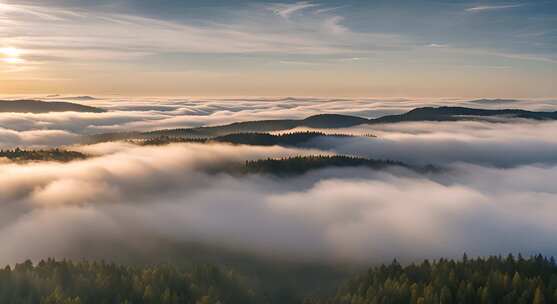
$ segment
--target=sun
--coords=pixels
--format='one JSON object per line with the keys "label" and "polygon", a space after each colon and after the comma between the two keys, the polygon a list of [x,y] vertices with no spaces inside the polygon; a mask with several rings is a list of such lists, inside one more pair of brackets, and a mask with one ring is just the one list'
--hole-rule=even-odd
{"label": "sun", "polygon": [[8,48],[2,48],[0,49],[0,53],[8,57],[19,57],[20,53],[20,51],[16,48],[10,47],[6,47]]}
{"label": "sun", "polygon": [[23,59],[20,58],[21,52],[19,49],[12,47],[7,47],[3,48],[0,48],[0,54],[2,58],[2,62],[3,61],[10,64],[15,64],[23,62]]}

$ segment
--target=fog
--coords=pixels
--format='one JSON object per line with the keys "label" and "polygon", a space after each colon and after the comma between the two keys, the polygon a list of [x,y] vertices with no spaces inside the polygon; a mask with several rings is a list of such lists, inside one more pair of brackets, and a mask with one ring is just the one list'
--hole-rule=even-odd
{"label": "fog", "polygon": [[330,130],[308,129],[303,130],[321,131],[330,133],[363,134],[372,134],[378,137],[358,137],[338,138],[330,137],[318,138],[307,144],[326,151],[372,158],[398,160],[418,165],[433,164],[449,164],[461,162],[480,164],[488,166],[507,167],[530,164],[557,164],[557,138],[553,135],[557,130],[557,122],[543,122],[513,121],[505,123],[495,123],[472,121],[461,122],[422,122],[364,126],[352,128]]}
{"label": "fog", "polygon": [[[172,100],[163,102],[98,99],[87,103],[111,109],[106,113],[0,114],[0,148],[22,147],[52,147],[61,145],[88,154],[92,158],[66,163],[44,162],[18,163],[0,159],[0,243],[0,264],[50,257],[111,259],[124,256],[157,256],[163,247],[179,249],[181,245],[195,243],[259,256],[306,261],[365,264],[392,260],[413,261],[425,258],[460,257],[465,251],[470,255],[521,253],[557,254],[556,226],[553,216],[557,211],[557,192],[554,182],[557,178],[557,123],[516,120],[495,123],[478,121],[431,123],[404,123],[322,131],[340,133],[373,134],[377,137],[318,138],[301,148],[268,147],[216,144],[176,144],[149,147],[120,142],[75,146],[80,135],[104,131],[137,130],[219,124],[245,120],[275,118],[300,118],[319,113],[340,113],[372,117],[390,113],[399,113],[416,106],[430,104],[424,101],[334,100],[299,99],[215,100]],[[335,153],[403,161],[413,164],[431,164],[444,168],[437,173],[419,174],[398,167],[377,171],[364,168],[330,168],[288,178],[265,175],[231,175],[222,170],[231,164],[257,159]],[[554,110],[552,101],[524,101],[511,103],[513,107]]]}
{"label": "fog", "polygon": [[[480,104],[463,100],[451,99],[335,99],[311,98],[282,98],[194,99],[190,98],[178,99],[156,98],[133,98],[119,97],[101,98],[85,101],[79,99],[73,100],[62,97],[46,98],[39,96],[19,96],[19,98],[33,98],[47,100],[63,100],[108,109],[103,113],[84,113],[70,112],[31,114],[33,113],[0,113],[0,128],[15,131],[57,130],[75,134],[91,134],[127,131],[144,131],[168,128],[182,128],[226,124],[240,121],[293,118],[300,119],[312,115],[326,113],[334,113],[373,118],[385,115],[402,113],[417,107],[447,105],[490,108],[520,108],[533,110],[548,111],[557,109],[557,100],[524,100],[505,103]],[[37,145],[46,144],[40,141]]]}
{"label": "fog", "polygon": [[557,210],[557,193],[553,182],[557,177],[557,166],[522,166],[511,169],[500,169],[468,164],[452,165],[449,170],[437,174],[424,176],[398,169],[380,171],[358,168],[320,170],[292,178],[253,175],[233,176],[214,170],[230,162],[269,157],[312,154],[317,151],[269,147],[189,144],[180,144],[158,147],[138,147],[128,144],[111,143],[82,148],[97,152],[98,157],[69,163],[0,164],[1,202],[0,239],[5,245],[0,250],[0,263],[12,263],[26,258],[63,257],[111,258],[127,252],[148,254],[161,241],[176,244],[194,242],[269,257],[312,261],[363,263],[384,262],[396,257],[404,261],[438,257],[456,257],[467,251],[470,256],[514,252],[556,254],[557,250],[553,215]]}

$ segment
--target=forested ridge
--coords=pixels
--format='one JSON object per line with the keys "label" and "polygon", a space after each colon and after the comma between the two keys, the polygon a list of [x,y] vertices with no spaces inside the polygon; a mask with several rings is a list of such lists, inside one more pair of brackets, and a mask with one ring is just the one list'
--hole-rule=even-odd
{"label": "forested ridge", "polygon": [[298,156],[275,159],[271,158],[259,160],[246,161],[244,167],[240,169],[242,173],[283,175],[287,176],[303,174],[309,171],[333,167],[360,167],[377,170],[381,170],[391,167],[401,167],[421,173],[433,172],[441,169],[430,165],[422,167],[411,166],[403,162],[391,160],[382,160],[370,159],[358,157],[342,155],[312,155],[310,156]]}
{"label": "forested ridge", "polygon": [[[306,132],[291,132],[280,134],[274,134],[255,132],[239,133],[235,133],[214,137],[198,137],[176,136],[166,136],[164,135],[152,138],[141,140],[131,140],[131,142],[143,145],[164,145],[174,143],[211,143],[211,142],[248,145],[269,146],[275,145],[288,146],[296,146],[304,144],[313,139],[321,137],[355,137],[352,135],[339,133],[337,134],[329,134],[321,132],[308,131]],[[366,135],[366,137],[371,137],[374,135]]]}
{"label": "forested ridge", "polygon": [[75,160],[84,159],[88,156],[80,152],[58,149],[40,149],[38,150],[14,148],[16,149],[12,149],[0,150],[0,158],[3,157],[13,161],[56,161],[65,162]]}

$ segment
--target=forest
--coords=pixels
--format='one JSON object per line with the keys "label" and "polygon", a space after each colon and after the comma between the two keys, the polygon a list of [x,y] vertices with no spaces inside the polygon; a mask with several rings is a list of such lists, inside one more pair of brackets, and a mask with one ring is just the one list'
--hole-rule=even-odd
{"label": "forest", "polygon": [[[306,132],[291,132],[280,134],[274,134],[254,132],[240,133],[235,133],[214,137],[198,137],[176,136],[169,136],[163,135],[143,140],[131,140],[131,142],[140,144],[141,145],[163,145],[173,143],[205,143],[214,142],[249,145],[270,146],[274,145],[289,146],[298,146],[304,144],[313,139],[321,137],[332,137],[336,138],[341,137],[353,137],[353,135],[344,134],[340,133],[336,134],[328,134],[321,132],[308,131]],[[371,137],[374,135],[365,135]]]}
{"label": "forest", "polygon": [[414,264],[403,266],[395,260],[389,265],[383,265],[369,269],[366,273],[351,280],[339,289],[337,295],[331,300],[310,302],[310,303],[361,304],[390,303],[430,304],[471,303],[481,304],[498,303],[511,303],[528,304],[557,303],[557,268],[554,258],[548,258],[538,255],[526,259],[519,255],[515,258],[514,255],[469,259],[465,254],[462,259],[458,261],[443,259],[431,262],[427,260],[419,264]]}
{"label": "forest", "polygon": [[335,155],[331,156],[325,155],[317,155],[313,156],[300,156],[277,159],[266,159],[251,161],[246,161],[241,173],[284,175],[298,175],[303,174],[309,171],[331,167],[361,167],[378,170],[396,166],[418,171],[426,171],[436,169],[432,167],[423,168],[413,167],[401,162],[389,160],[378,160],[356,157],[340,155]]}
{"label": "forest", "polygon": [[[375,303],[444,304],[503,303],[544,304],[557,303],[557,266],[554,259],[538,255],[525,258],[520,255],[496,256],[470,259],[465,254],[461,260],[442,259],[409,264],[404,266],[395,260],[391,264],[374,266],[361,274],[348,278],[330,296],[326,291],[316,295],[301,291],[302,296],[284,294],[292,291],[284,290],[278,293],[270,294],[241,272],[206,264],[185,268],[166,264],[151,266],[131,266],[95,261],[43,260],[35,264],[29,261],[0,269],[0,302],[18,304],[38,303],[45,304],[107,304],[111,303],[166,304],[182,303],[203,304],[231,303],[370,304]],[[273,276],[260,278],[273,285]]]}
{"label": "forest", "polygon": [[24,149],[16,148],[12,149],[0,150],[0,158],[6,158],[12,161],[20,162],[33,161],[52,161],[65,162],[87,158],[87,155],[80,152],[74,151],[64,150],[56,148],[54,149]]}

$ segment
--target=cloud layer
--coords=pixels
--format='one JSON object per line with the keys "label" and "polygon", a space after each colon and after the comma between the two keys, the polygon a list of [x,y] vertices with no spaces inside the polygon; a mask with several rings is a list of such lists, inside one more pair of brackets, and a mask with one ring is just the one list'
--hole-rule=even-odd
{"label": "cloud layer", "polygon": [[[308,149],[200,144],[178,144],[156,147],[143,147],[121,142],[71,147],[95,157],[68,163],[39,163],[17,164],[0,160],[0,242],[10,245],[0,248],[0,264],[47,257],[104,258],[144,255],[190,243],[195,243],[270,257],[317,261],[363,263],[390,261],[394,256],[405,261],[445,256],[456,257],[467,251],[471,256],[512,252],[557,254],[554,219],[557,197],[553,181],[557,178],[557,142],[554,137],[557,123],[513,120],[504,122],[477,122],[409,123],[367,126],[332,131],[360,134],[375,133],[376,138],[363,137],[318,139],[308,144]],[[3,147],[73,144],[78,136],[103,130],[149,129],[219,124],[257,118],[299,118],[318,113],[342,113],[373,117],[389,113],[398,113],[417,106],[436,104],[444,101],[388,100],[322,100],[308,99],[173,100],[164,102],[97,100],[90,103],[112,109],[106,113],[0,114],[0,141]],[[235,176],[219,173],[219,168],[245,160],[321,153],[337,153],[400,160],[412,163],[443,165],[444,171],[422,175],[400,169],[377,171],[361,168],[330,168],[287,179],[263,175]],[[512,102],[512,107],[546,110],[554,109],[554,101]],[[458,99],[455,104],[472,105]],[[498,104],[490,107],[511,107]]]}
{"label": "cloud layer", "polygon": [[25,258],[62,257],[114,258],[132,251],[134,255],[146,254],[162,240],[175,244],[195,242],[259,255],[301,260],[361,263],[387,261],[395,257],[405,261],[444,256],[458,256],[465,252],[475,255],[515,252],[557,254],[557,244],[553,236],[557,233],[552,216],[557,210],[557,195],[552,182],[557,176],[557,166],[526,166],[510,169],[499,169],[467,164],[453,165],[447,172],[426,176],[398,170],[377,172],[366,169],[330,169],[312,172],[301,177],[285,179],[254,175],[241,177],[210,173],[229,162],[247,159],[317,153],[313,151],[266,147],[183,144],[160,147],[138,147],[128,144],[113,143],[86,147],[100,156],[92,159],[63,164],[48,163],[32,164],[0,164],[1,208],[0,240],[6,245],[0,251],[0,263],[11,263]]}

